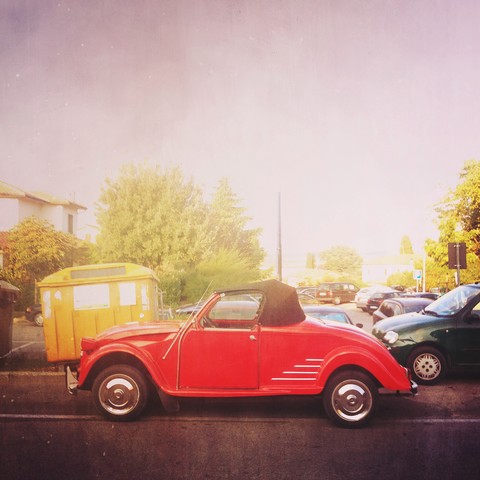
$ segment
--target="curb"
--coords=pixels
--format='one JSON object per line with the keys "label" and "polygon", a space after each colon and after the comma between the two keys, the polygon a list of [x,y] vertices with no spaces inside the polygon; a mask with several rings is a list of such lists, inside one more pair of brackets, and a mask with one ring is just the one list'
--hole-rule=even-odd
{"label": "curb", "polygon": [[12,377],[17,376],[22,377],[35,376],[33,377],[46,376],[63,376],[66,374],[63,372],[58,372],[38,371],[0,371],[0,377]]}

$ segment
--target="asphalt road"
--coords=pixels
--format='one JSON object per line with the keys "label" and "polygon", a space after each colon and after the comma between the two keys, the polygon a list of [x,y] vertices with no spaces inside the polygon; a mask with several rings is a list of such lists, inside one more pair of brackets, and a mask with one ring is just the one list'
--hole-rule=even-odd
{"label": "asphalt road", "polygon": [[346,430],[333,426],[326,418],[317,399],[309,398],[213,399],[182,399],[180,413],[173,415],[164,413],[158,401],[151,402],[144,416],[132,423],[114,423],[103,419],[96,412],[89,392],[81,392],[75,397],[69,396],[64,389],[62,374],[44,373],[38,374],[0,374],[0,461],[2,478],[9,479],[77,479],[103,478],[116,479],[148,478],[179,479],[368,479],[376,478],[407,479],[477,479],[480,466],[480,409],[478,402],[480,390],[478,378],[450,378],[443,386],[423,387],[416,398],[382,398],[378,413],[371,425],[361,430]]}
{"label": "asphalt road", "polygon": [[[243,399],[183,399],[178,415],[165,414],[158,401],[152,401],[143,417],[133,423],[114,423],[102,419],[95,410],[90,392],[80,392],[75,398],[66,393],[62,374],[41,359],[28,371],[12,366],[28,365],[31,359],[42,355],[42,330],[20,319],[14,326],[14,352],[0,374],[0,479],[90,479],[97,478],[120,479],[355,479],[387,478],[392,479],[477,479],[480,468],[480,375],[450,377],[442,385],[420,388],[416,398],[382,397],[377,415],[371,425],[362,430],[346,430],[333,426],[327,419],[317,399],[306,397]],[[354,320],[363,322],[367,331],[371,324],[370,317],[347,305]]]}

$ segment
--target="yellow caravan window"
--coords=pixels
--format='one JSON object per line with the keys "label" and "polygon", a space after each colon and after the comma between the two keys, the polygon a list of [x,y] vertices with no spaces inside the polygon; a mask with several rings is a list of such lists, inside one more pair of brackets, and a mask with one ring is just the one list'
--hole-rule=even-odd
{"label": "yellow caravan window", "polygon": [[102,308],[110,308],[109,284],[94,284],[92,285],[82,285],[73,287],[74,310],[82,310]]}

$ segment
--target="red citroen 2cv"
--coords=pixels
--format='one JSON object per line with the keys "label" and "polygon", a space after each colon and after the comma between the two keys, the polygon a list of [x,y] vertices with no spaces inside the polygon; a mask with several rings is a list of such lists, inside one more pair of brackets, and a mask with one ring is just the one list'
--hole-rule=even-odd
{"label": "red citroen 2cv", "polygon": [[151,384],[155,386],[164,408],[169,412],[179,410],[179,397],[232,397],[298,395],[314,395],[322,397],[324,410],[330,419],[340,426],[353,428],[365,425],[375,412],[379,393],[394,393],[400,395],[416,394],[416,384],[410,380],[409,372],[397,363],[385,346],[372,336],[356,327],[306,317],[299,303],[295,289],[274,279],[214,293],[201,309],[182,325],[171,321],[129,324],[114,327],[93,338],[83,338],[81,343],[82,353],[78,369],[67,367],[67,385],[71,394],[78,389],[92,390],[95,403],[102,414],[112,420],[130,420],[140,415],[147,403]]}

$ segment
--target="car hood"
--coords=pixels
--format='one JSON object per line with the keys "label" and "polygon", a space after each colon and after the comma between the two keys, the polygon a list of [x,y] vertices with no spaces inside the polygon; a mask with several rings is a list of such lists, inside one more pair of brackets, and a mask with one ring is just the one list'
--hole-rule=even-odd
{"label": "car hood", "polygon": [[424,326],[431,325],[448,321],[448,317],[441,317],[415,312],[408,313],[391,317],[381,320],[374,325],[372,332],[375,336],[379,336],[382,333],[393,330],[397,332],[407,330],[420,328]]}
{"label": "car hood", "polygon": [[96,338],[98,340],[104,340],[108,339],[113,340],[117,340],[123,338],[148,334],[167,334],[176,333],[179,329],[181,325],[180,321],[171,320],[173,321],[163,321],[143,323],[139,322],[132,322],[112,327],[99,334]]}

